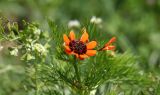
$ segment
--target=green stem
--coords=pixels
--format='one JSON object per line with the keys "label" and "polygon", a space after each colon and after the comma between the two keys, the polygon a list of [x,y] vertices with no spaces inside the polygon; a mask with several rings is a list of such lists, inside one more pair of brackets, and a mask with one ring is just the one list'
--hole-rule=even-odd
{"label": "green stem", "polygon": [[78,68],[77,65],[77,61],[75,56],[73,64],[75,71],[77,79],[79,82],[80,84],[81,82],[81,81]]}
{"label": "green stem", "polygon": [[38,88],[37,75],[37,71],[38,71],[37,67],[37,63],[35,63],[35,82],[36,90],[35,88],[36,92],[35,90],[35,95],[38,95]]}

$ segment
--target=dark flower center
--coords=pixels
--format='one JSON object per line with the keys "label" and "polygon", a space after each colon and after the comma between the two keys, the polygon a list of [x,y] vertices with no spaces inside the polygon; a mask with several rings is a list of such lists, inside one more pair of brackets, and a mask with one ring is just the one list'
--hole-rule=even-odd
{"label": "dark flower center", "polygon": [[81,41],[76,41],[74,40],[70,42],[69,45],[70,49],[76,53],[79,54],[85,54],[87,50],[87,48],[85,44]]}

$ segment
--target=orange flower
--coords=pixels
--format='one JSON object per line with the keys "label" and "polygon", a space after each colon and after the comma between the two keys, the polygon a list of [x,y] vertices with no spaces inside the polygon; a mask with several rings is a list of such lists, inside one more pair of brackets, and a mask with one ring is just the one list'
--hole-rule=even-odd
{"label": "orange flower", "polygon": [[109,42],[105,44],[103,48],[99,49],[102,50],[114,50],[115,48],[114,44],[113,46],[112,43],[116,41],[116,37],[112,37],[109,41]]}
{"label": "orange flower", "polygon": [[88,58],[89,56],[93,56],[95,55],[97,51],[92,49],[95,48],[97,44],[97,42],[95,41],[88,42],[88,38],[89,36],[87,32],[86,33],[86,29],[84,29],[84,32],[80,39],[76,40],[75,37],[75,35],[73,31],[70,31],[69,37],[68,38],[66,34],[63,35],[64,42],[65,52],[68,54],[72,54],[76,56],[78,58],[82,60],[85,58]]}

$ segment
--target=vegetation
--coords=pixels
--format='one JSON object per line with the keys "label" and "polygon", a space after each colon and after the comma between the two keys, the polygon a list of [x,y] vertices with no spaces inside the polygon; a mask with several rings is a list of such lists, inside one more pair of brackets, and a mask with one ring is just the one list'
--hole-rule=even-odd
{"label": "vegetation", "polygon": [[160,1],[158,0],[101,0],[93,0],[91,1],[81,0],[20,0],[1,0],[0,3],[0,77],[0,95],[160,95],[160,76],[159,72],[160,58],[160,43],[159,45],[160,37],[160,29],[159,25],[160,21]]}

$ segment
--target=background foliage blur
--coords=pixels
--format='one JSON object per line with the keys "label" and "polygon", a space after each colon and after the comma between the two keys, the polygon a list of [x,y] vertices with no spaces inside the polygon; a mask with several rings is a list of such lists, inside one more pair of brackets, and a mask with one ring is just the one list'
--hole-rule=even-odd
{"label": "background foliage blur", "polygon": [[[104,32],[108,32],[109,35],[113,35],[117,37],[118,41],[117,42],[117,52],[123,52],[128,50],[139,57],[139,64],[142,69],[147,72],[152,72],[154,75],[159,76],[160,60],[160,0],[0,0],[0,16],[7,19],[11,22],[17,21],[21,29],[22,20],[30,21],[35,21],[39,23],[43,29],[48,29],[47,19],[50,19],[56,22],[56,24],[63,25],[67,27],[68,22],[71,20],[78,20],[82,26],[89,21],[92,16],[96,16],[102,18],[103,22],[102,27],[98,33]],[[0,95],[21,95],[24,93],[23,88],[20,84],[24,78],[23,75],[25,71],[19,61],[17,61],[16,57],[11,57],[8,52],[6,47],[7,47],[13,43],[1,42],[0,45],[4,45],[4,49],[0,49]]]}

